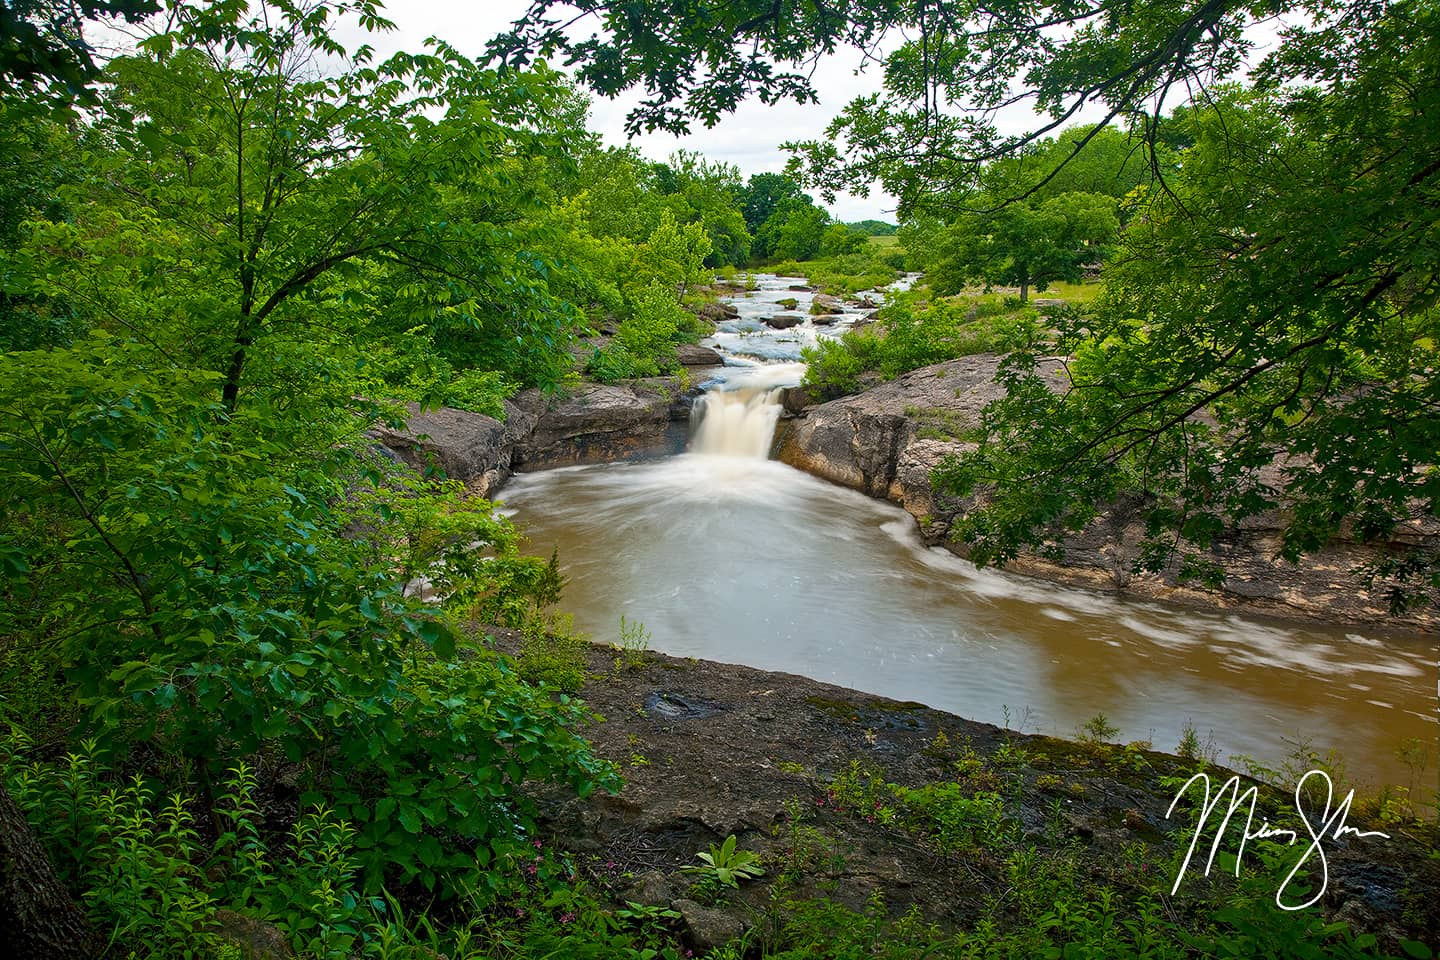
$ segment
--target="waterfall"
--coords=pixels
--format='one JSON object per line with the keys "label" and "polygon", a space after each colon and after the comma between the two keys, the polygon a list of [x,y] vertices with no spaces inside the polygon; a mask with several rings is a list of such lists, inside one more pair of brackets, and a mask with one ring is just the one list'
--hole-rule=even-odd
{"label": "waterfall", "polygon": [[691,415],[693,447],[694,453],[760,459],[768,458],[781,408],[779,389],[748,388],[736,390],[711,390],[696,400]]}

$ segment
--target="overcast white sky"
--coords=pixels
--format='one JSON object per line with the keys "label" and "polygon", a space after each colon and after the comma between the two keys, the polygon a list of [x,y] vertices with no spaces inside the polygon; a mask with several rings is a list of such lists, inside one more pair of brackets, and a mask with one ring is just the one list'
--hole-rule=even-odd
{"label": "overcast white sky", "polygon": [[[822,103],[800,106],[790,103],[767,106],[751,100],[712,129],[696,126],[697,132],[681,138],[659,133],[641,135],[631,142],[650,159],[663,160],[678,148],[699,152],[711,159],[737,165],[745,176],[763,172],[781,172],[789,155],[778,148],[784,140],[818,138],[831,118],[855,96],[878,89],[881,74],[874,65],[864,75],[855,75],[862,56],[855,50],[819,64],[814,81]],[[480,56],[487,41],[524,13],[529,0],[390,0],[386,14],[398,27],[392,34],[365,37],[382,54],[400,50],[419,51],[427,37],[438,36],[468,56]],[[594,95],[590,128],[600,133],[608,145],[625,145],[624,117],[640,96],[632,95],[613,101]],[[842,194],[830,208],[833,215],[844,222],[872,218],[894,221],[894,200],[876,191],[867,199]]]}

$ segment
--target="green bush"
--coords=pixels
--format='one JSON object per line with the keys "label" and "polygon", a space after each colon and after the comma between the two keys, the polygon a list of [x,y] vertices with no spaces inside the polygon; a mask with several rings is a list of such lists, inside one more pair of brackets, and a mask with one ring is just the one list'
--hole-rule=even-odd
{"label": "green bush", "polygon": [[486,415],[502,421],[506,418],[504,401],[515,394],[517,385],[510,381],[500,372],[471,369],[457,373],[449,383],[445,400],[446,406]]}
{"label": "green bush", "polygon": [[633,356],[623,345],[612,343],[607,346],[595,349],[587,363],[586,372],[595,380],[602,383],[611,383],[623,380],[659,375],[659,367],[652,362],[642,361]]}
{"label": "green bush", "polygon": [[874,354],[881,338],[865,332],[847,331],[838,339],[822,339],[813,347],[806,347],[801,353],[808,366],[804,384],[811,389],[824,401],[857,392],[861,389],[860,377],[870,368],[866,360]]}
{"label": "green bush", "polygon": [[804,384],[825,399],[852,393],[860,388],[862,374],[873,371],[888,380],[922,366],[984,352],[1006,352],[1031,346],[1041,339],[1045,331],[1033,309],[980,317],[984,303],[943,300],[914,305],[904,298],[880,310],[879,330],[848,331],[837,340],[824,341],[802,353],[809,366]]}
{"label": "green bush", "polygon": [[[386,873],[453,897],[484,877],[484,865],[529,819],[515,786],[529,777],[570,783],[581,793],[616,781],[573,731],[583,712],[525,684],[510,667],[482,650],[463,658],[455,617],[472,614],[519,623],[553,601],[556,590],[549,563],[519,554],[517,531],[484,500],[465,500],[462,487],[378,474],[340,442],[355,420],[347,411],[326,435],[325,407],[302,407],[303,422],[276,427],[274,410],[227,411],[207,395],[212,375],[145,368],[113,342],[97,341],[79,348],[26,355],[0,382],[0,505],[8,521],[0,534],[0,629],[19,661],[56,663],[69,702],[80,704],[78,727],[121,762],[136,746],[209,784],[245,759],[266,753],[291,763],[308,804],[326,804],[357,826],[356,851],[368,887],[377,890]],[[441,601],[416,595],[422,577]]]}

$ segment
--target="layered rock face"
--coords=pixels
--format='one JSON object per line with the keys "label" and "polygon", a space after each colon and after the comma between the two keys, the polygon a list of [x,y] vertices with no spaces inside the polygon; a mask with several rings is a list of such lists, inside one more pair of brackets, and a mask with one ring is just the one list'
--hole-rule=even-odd
{"label": "layered rock face", "polygon": [[[1002,394],[994,379],[1000,357],[988,353],[921,368],[862,393],[806,408],[783,426],[777,455],[782,461],[820,477],[899,504],[916,518],[927,540],[964,556],[964,546],[951,540],[954,521],[978,504],[979,496],[962,501],[939,497],[931,487],[930,473],[945,456],[972,448],[965,435],[979,428],[982,408]],[[1119,503],[1078,534],[1067,534],[1059,541],[1064,559],[1058,564],[1034,555],[1020,557],[1006,568],[1056,581],[1207,605],[1352,622],[1384,622],[1399,626],[1432,626],[1437,618],[1423,610],[1399,619],[1390,614],[1386,597],[1366,594],[1352,570],[1378,557],[1385,547],[1340,539],[1296,565],[1279,559],[1282,516],[1259,516],[1218,540],[1210,554],[1226,571],[1226,586],[1216,592],[1181,583],[1176,568],[1159,575],[1131,573],[1144,530],[1134,510]],[[1440,524],[1420,525],[1396,547],[1440,546]],[[1058,391],[1067,381],[1057,360],[1041,368]],[[800,404],[787,395],[787,409],[793,413]]]}
{"label": "layered rock face", "polygon": [[515,472],[622,459],[649,452],[664,453],[682,449],[689,403],[677,380],[664,379],[628,386],[588,384],[564,396],[550,397],[537,390],[525,390],[506,404],[507,415],[504,423],[482,414],[446,408],[423,412],[413,403],[405,430],[377,426],[371,435],[404,462],[421,471],[439,468],[450,478],[460,480],[479,496],[489,497]]}

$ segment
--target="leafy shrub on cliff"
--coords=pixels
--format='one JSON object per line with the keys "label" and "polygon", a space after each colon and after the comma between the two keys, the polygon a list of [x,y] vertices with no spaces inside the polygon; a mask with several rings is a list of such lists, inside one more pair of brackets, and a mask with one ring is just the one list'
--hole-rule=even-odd
{"label": "leafy shrub on cliff", "polygon": [[802,352],[808,367],[805,385],[823,397],[831,398],[855,392],[862,386],[862,375],[870,371],[890,380],[918,367],[979,353],[1011,351],[1035,345],[1045,334],[1036,312],[1026,309],[995,313],[982,302],[971,303],[968,299],[930,301],[916,304],[903,297],[880,311],[879,327],[846,332],[837,340],[826,340]]}
{"label": "leafy shrub on cliff", "polygon": [[697,340],[699,333],[698,322],[694,315],[684,309],[670,289],[659,284],[650,284],[634,293],[631,314],[621,322],[612,343],[596,350],[589,361],[587,369],[590,375],[601,382],[669,374],[679,369],[674,349],[676,343]]}

